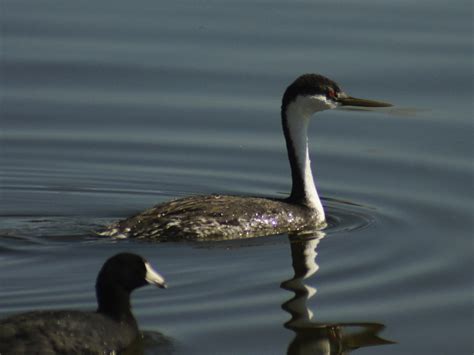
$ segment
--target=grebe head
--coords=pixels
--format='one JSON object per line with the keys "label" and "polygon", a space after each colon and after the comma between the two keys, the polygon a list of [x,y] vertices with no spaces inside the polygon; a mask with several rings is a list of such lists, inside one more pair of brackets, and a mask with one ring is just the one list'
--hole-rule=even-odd
{"label": "grebe head", "polygon": [[314,113],[347,105],[353,106],[380,107],[392,106],[390,104],[369,100],[354,98],[343,92],[337,83],[323,76],[316,74],[304,74],[296,79],[286,90],[283,96],[281,110],[282,122],[292,174],[292,191],[288,200],[293,203],[304,205],[314,210],[319,223],[323,223],[325,219],[325,213],[315,186],[310,165],[308,145],[307,130],[310,118]]}
{"label": "grebe head", "polygon": [[382,107],[387,107],[392,105],[387,103],[376,101],[351,97],[341,90],[338,84],[330,79],[318,74],[304,74],[297,78],[286,90],[283,96],[282,103],[282,109],[285,110],[290,108],[297,111],[302,117],[307,117],[317,112],[325,110],[332,109],[342,106]]}

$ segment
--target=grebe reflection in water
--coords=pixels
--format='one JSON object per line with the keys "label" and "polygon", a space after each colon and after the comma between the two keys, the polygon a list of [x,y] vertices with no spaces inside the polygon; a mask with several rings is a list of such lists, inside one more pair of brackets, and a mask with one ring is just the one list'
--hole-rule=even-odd
{"label": "grebe reflection in water", "polygon": [[384,324],[368,322],[330,323],[313,321],[314,313],[308,308],[308,300],[316,294],[316,289],[306,284],[305,280],[315,275],[319,268],[315,259],[317,255],[316,249],[319,243],[324,236],[324,232],[316,232],[312,237],[304,236],[289,236],[290,242],[294,277],[280,284],[283,289],[294,292],[294,297],[282,304],[282,308],[291,315],[291,319],[284,324],[285,328],[292,330],[296,335],[289,345],[287,351],[288,355],[300,355],[304,354],[321,355],[346,354],[358,348],[370,346],[391,344],[394,342],[381,338],[378,334],[385,328]]}

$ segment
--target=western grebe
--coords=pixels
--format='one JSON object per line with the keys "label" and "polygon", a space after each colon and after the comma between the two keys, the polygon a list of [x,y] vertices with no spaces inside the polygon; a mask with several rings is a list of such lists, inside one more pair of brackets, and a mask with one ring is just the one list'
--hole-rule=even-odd
{"label": "western grebe", "polygon": [[192,196],[179,199],[157,205],[135,216],[115,223],[98,234],[120,238],[129,237],[164,241],[169,240],[217,240],[245,238],[293,232],[308,228],[313,229],[323,228],[326,224],[325,214],[312,175],[308,147],[307,130],[310,118],[314,113],[342,106],[387,107],[392,105],[387,103],[351,97],[344,93],[335,82],[323,76],[315,74],[304,74],[296,79],[286,90],[282,98],[281,117],[291,170],[292,186],[290,197],[283,199],[242,196],[220,195]]}

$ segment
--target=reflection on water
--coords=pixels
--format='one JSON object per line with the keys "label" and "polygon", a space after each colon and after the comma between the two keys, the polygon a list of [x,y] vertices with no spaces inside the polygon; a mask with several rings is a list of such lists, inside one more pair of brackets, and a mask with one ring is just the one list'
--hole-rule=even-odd
{"label": "reflection on water", "polygon": [[282,304],[282,308],[291,315],[291,319],[285,323],[285,327],[295,332],[295,337],[289,345],[287,353],[291,355],[296,354],[346,354],[355,349],[369,346],[391,344],[391,341],[383,339],[377,335],[384,329],[384,324],[363,322],[337,323],[318,323],[313,320],[314,315],[307,305],[308,300],[316,294],[316,289],[305,284],[304,280],[315,274],[319,268],[316,259],[317,254],[316,249],[321,240],[325,235],[322,231],[310,236],[290,236],[291,253],[294,276],[281,284],[281,288],[294,292],[294,297]]}

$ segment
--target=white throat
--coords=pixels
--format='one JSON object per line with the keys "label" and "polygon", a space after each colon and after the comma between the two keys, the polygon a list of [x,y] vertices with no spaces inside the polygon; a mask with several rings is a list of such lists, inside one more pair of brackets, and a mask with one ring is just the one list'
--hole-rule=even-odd
{"label": "white throat", "polygon": [[310,208],[315,209],[319,220],[325,221],[325,215],[313,178],[309,153],[307,132],[310,118],[316,112],[328,109],[335,108],[334,104],[328,102],[324,96],[299,96],[286,107],[286,115],[289,134],[293,145],[298,168],[303,179],[303,185],[306,203]]}

